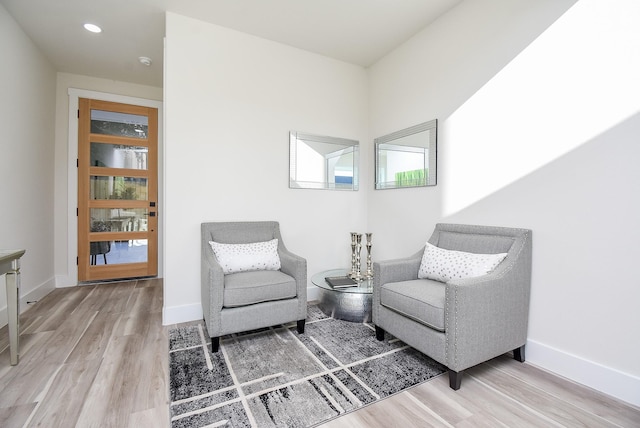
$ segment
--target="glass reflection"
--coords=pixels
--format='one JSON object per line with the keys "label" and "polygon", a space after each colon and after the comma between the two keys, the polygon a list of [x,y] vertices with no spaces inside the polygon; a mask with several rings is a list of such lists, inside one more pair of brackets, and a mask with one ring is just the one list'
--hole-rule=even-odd
{"label": "glass reflection", "polygon": [[123,145],[107,144],[92,142],[90,146],[90,166],[116,168],[123,168],[141,170],[147,170],[148,166],[148,148],[144,147]]}
{"label": "glass reflection", "polygon": [[359,141],[345,139],[304,134],[293,131],[290,134],[290,188],[322,189],[353,190],[358,190],[358,177],[357,170]]}
{"label": "glass reflection", "polygon": [[130,137],[137,138],[146,139],[148,131],[148,117],[143,115],[138,115],[115,112],[98,110],[91,110],[91,133],[98,134]]}
{"label": "glass reflection", "polygon": [[90,232],[103,232],[146,231],[148,222],[148,210],[144,208],[91,208],[90,211],[91,220],[90,225]]}
{"label": "glass reflection", "polygon": [[148,242],[145,238],[144,240],[114,241],[102,241],[90,243],[90,265],[110,265],[133,263],[146,263],[148,260]]}
{"label": "glass reflection", "polygon": [[437,120],[430,121],[383,136],[375,139],[375,165],[376,169],[375,182],[375,189],[388,189],[437,185]]}
{"label": "glass reflection", "polygon": [[[148,239],[130,239],[129,240],[97,241],[90,242],[90,265],[137,263],[148,262]],[[148,209],[132,209],[114,208],[110,209],[98,208],[92,208],[90,212],[91,216],[90,231],[94,233],[109,232],[143,232],[148,230]]]}
{"label": "glass reflection", "polygon": [[125,200],[148,200],[147,178],[109,176],[90,176],[90,198],[94,200],[120,199]]}
{"label": "glass reflection", "polygon": [[377,148],[378,161],[377,178],[378,188],[410,187],[417,186],[426,186],[428,174],[428,148],[413,147],[391,144],[379,144]]}

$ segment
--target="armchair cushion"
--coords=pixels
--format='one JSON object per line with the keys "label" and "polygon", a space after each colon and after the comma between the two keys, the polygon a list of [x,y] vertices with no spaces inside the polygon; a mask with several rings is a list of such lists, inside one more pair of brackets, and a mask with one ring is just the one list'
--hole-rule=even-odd
{"label": "armchair cushion", "polygon": [[225,275],[238,272],[262,270],[278,270],[282,267],[278,253],[278,239],[273,239],[268,241],[262,242],[235,244],[224,243],[208,241]]}
{"label": "armchair cushion", "polygon": [[442,332],[445,330],[445,284],[441,282],[424,279],[413,280],[389,283],[382,285],[380,292],[380,301],[381,305],[386,307],[429,327]]}
{"label": "armchair cushion", "polygon": [[245,306],[257,303],[286,299],[296,297],[297,292],[295,279],[288,275],[280,271],[258,271],[242,272],[225,275],[224,279],[223,308]]}
{"label": "armchair cushion", "polygon": [[459,279],[482,276],[494,270],[502,260],[506,257],[507,253],[490,254],[479,254],[453,250],[449,250],[437,247],[427,242],[425,247],[418,274],[418,278],[429,279],[443,282],[447,282],[453,279]]}

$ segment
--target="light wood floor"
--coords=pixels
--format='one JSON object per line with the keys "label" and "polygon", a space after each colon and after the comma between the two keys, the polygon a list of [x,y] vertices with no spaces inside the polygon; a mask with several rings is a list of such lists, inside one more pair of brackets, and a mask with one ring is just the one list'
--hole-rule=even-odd
{"label": "light wood floor", "polygon": [[[168,328],[162,326],[162,279],[133,281],[57,289],[21,315],[21,364],[13,367],[9,364],[7,327],[0,329],[0,427],[168,427]],[[527,363],[521,364],[505,356],[468,370],[459,391],[449,389],[447,376],[443,376],[323,425],[322,428],[459,427],[640,427],[640,410],[539,369]]]}

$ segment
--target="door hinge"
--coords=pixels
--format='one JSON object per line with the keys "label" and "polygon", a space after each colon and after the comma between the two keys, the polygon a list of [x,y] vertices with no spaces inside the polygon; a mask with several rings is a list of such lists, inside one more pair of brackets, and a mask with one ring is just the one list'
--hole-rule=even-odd
{"label": "door hinge", "polygon": [[80,209],[76,208],[76,216],[79,216],[79,210]]}
{"label": "door hinge", "polygon": [[77,117],[80,118],[80,112],[78,108],[77,113]]}
{"label": "door hinge", "polygon": [[79,257],[76,257],[76,265],[79,265]]}
{"label": "door hinge", "polygon": [[76,167],[78,168],[79,166],[79,160],[77,157]]}

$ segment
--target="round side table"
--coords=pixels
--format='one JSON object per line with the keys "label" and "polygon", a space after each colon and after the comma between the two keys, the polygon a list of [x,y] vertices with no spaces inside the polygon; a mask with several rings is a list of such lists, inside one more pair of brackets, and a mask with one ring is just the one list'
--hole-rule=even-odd
{"label": "round side table", "polygon": [[311,282],[320,289],[320,298],[318,306],[325,314],[334,318],[354,322],[370,322],[372,313],[373,279],[365,279],[356,286],[341,288],[334,288],[324,279],[327,277],[335,277],[346,276],[349,271],[345,269],[334,269],[320,272],[312,276]]}

